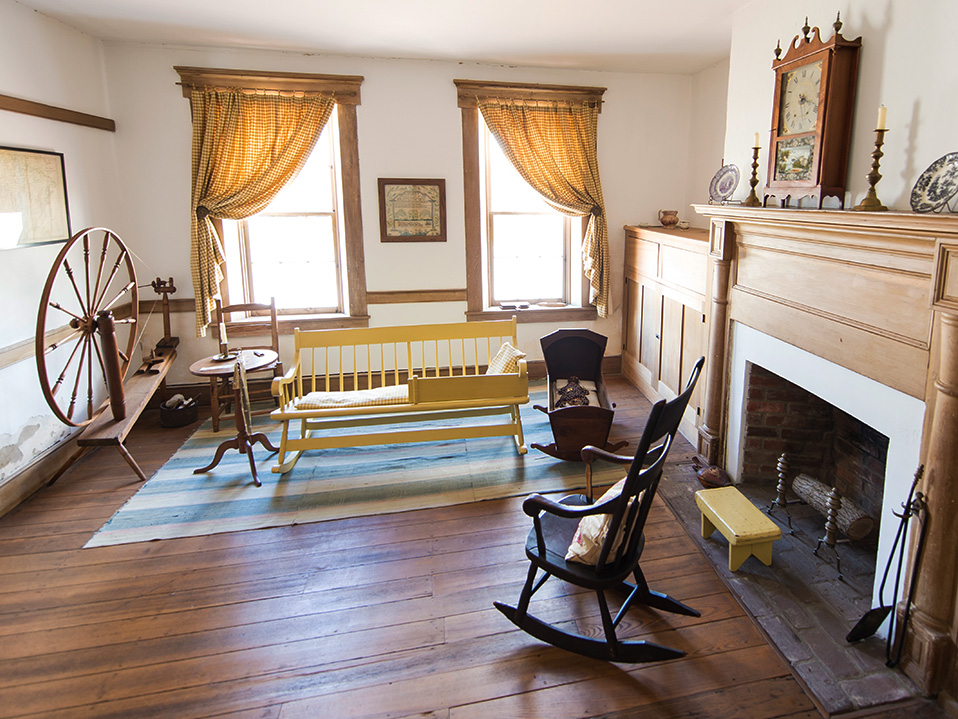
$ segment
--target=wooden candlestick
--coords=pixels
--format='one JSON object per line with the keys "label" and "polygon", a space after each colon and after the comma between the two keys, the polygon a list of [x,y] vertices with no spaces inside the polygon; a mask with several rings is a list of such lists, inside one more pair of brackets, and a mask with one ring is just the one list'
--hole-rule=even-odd
{"label": "wooden candlestick", "polygon": [[875,149],[872,154],[873,160],[871,170],[867,176],[868,181],[870,186],[865,198],[856,206],[851,209],[856,211],[886,211],[889,209],[879,200],[875,187],[882,176],[879,171],[880,167],[880,160],[883,154],[881,149],[887,129],[879,128],[875,130],[876,136],[875,145]]}

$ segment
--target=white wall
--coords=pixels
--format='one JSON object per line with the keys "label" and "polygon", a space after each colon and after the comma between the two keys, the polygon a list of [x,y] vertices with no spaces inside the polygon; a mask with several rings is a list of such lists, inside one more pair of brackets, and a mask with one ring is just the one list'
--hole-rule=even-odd
{"label": "white wall", "polygon": [[[703,204],[709,201],[709,185],[713,176],[724,164],[724,150],[729,80],[729,63],[727,59],[692,77],[692,94],[691,121],[687,175],[689,204]],[[684,208],[680,216],[690,220],[693,226],[706,228],[708,223],[689,209]]]}
{"label": "white wall", "polygon": [[[117,142],[120,175],[125,179],[121,193],[122,214],[116,229],[142,260],[141,277],[174,277],[179,290],[175,297],[192,297],[189,268],[189,189],[191,128],[188,102],[182,95],[174,65],[363,75],[362,102],[357,111],[367,287],[371,291],[465,288],[461,117],[454,78],[602,86],[608,88],[599,122],[599,160],[610,231],[613,286],[613,317],[594,323],[593,328],[608,336],[611,355],[620,344],[621,274],[624,224],[653,221],[659,208],[678,206],[687,200],[685,169],[688,165],[690,101],[689,77],[530,69],[441,62],[302,55],[251,51],[216,51],[121,44],[105,46],[107,74],[118,127]],[[381,177],[446,178],[448,240],[444,243],[379,243],[377,179]],[[462,321],[465,303],[442,303],[422,305],[370,305],[373,326],[431,321]],[[169,378],[173,383],[194,381],[188,372],[189,361],[215,351],[213,338],[195,339],[192,318],[181,313],[173,330],[181,339],[180,357]],[[561,324],[520,325],[520,345],[533,359],[541,356],[537,340]]]}
{"label": "white wall", "polygon": [[878,105],[886,104],[888,126],[881,164],[882,179],[877,188],[879,198],[892,210],[910,211],[910,192],[919,175],[936,159],[956,149],[953,137],[954,116],[958,113],[958,78],[953,70],[953,35],[958,19],[958,3],[948,0],[808,0],[800,4],[757,1],[735,15],[730,63],[728,104],[729,110],[725,146],[725,161],[739,165],[744,177],[734,197],[742,200],[748,193],[747,173],[751,173],[751,144],[756,130],[764,137],[760,160],[758,192],[766,180],[768,133],[771,127],[774,75],[771,69],[776,42],[780,39],[784,49],[801,30],[807,14],[810,26],[818,26],[825,41],[833,35],[832,25],[839,10],[844,26],[841,33],[848,39],[863,37],[852,139],[846,208],[859,203],[869,188],[866,177],[871,167]]}
{"label": "white wall", "polygon": [[[103,60],[100,43],[61,24],[50,21],[12,0],[1,0],[0,5],[0,93],[108,118],[111,112],[103,71]],[[0,112],[0,145],[60,152],[64,154],[70,212],[74,231],[95,224],[110,224],[116,219],[117,176],[113,133],[9,112]],[[0,370],[0,483],[67,434],[67,430],[50,412],[40,392],[35,363],[29,359]],[[40,296],[50,267],[62,244],[0,251],[0,298],[4,312],[0,327],[0,349],[34,337]]]}

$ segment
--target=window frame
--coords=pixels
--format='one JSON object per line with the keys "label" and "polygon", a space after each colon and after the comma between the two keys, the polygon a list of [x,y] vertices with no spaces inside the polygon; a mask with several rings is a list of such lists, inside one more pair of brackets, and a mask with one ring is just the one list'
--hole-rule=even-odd
{"label": "window frame", "polygon": [[599,317],[596,308],[589,304],[589,282],[582,281],[581,307],[547,308],[530,308],[519,311],[485,306],[484,289],[488,280],[483,263],[486,239],[483,232],[483,211],[481,198],[482,168],[480,154],[481,121],[478,106],[480,98],[510,98],[528,100],[594,102],[601,108],[602,96],[607,88],[594,87],[491,82],[456,79],[458,102],[462,118],[462,131],[467,299],[466,320],[476,321],[501,318],[515,314],[521,323],[560,321],[594,321]]}
{"label": "window frame", "polygon": [[[339,165],[342,184],[341,202],[344,258],[346,268],[340,274],[345,277],[347,288],[343,298],[346,304],[346,313],[279,315],[280,333],[291,334],[294,328],[309,329],[367,327],[369,323],[363,237],[359,168],[357,107],[361,102],[360,88],[364,76],[288,73],[179,66],[173,66],[180,77],[184,96],[189,100],[193,87],[238,88],[254,92],[284,93],[289,92],[330,94],[335,98],[339,139]],[[240,336],[261,334],[269,325],[268,318],[251,317],[239,322],[235,332],[231,322],[231,333]],[[223,238],[223,227],[220,220],[212,219],[218,233]]]}

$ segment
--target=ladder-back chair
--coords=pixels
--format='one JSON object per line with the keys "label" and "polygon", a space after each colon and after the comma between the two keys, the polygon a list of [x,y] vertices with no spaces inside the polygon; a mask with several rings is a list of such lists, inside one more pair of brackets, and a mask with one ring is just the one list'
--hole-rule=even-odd
{"label": "ladder-back chair", "polygon": [[[216,325],[221,331],[225,326],[227,337],[231,337],[232,351],[239,348],[250,351],[271,350],[276,353],[276,361],[246,371],[250,374],[269,372],[272,377],[283,377],[284,369],[280,356],[278,319],[275,298],[271,298],[269,303],[250,303],[223,305],[218,297],[215,301],[215,315]],[[233,401],[234,391],[231,385],[232,375],[220,377],[223,386],[215,388],[215,396],[211,398],[211,406],[218,422],[221,410],[228,412]],[[260,313],[268,323],[268,329],[261,324],[262,330],[256,328],[255,333],[259,336],[268,332],[270,339],[269,343],[237,341],[236,337],[252,337],[250,320],[238,321],[233,318],[233,314],[241,314],[243,319]],[[253,415],[267,414],[278,405],[271,393],[270,386],[263,388],[250,388],[248,391],[250,402],[270,400],[272,407],[252,411]],[[221,336],[221,353],[228,354],[231,350],[223,341]],[[211,377],[211,381],[215,382],[217,378]]]}

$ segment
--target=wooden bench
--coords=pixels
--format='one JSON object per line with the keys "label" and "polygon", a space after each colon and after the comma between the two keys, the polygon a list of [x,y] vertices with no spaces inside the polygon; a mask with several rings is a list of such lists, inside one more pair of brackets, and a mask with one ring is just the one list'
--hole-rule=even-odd
{"label": "wooden bench", "polygon": [[[291,470],[303,450],[484,437],[513,436],[519,454],[526,453],[518,405],[529,402],[526,360],[513,358],[514,372],[487,374],[486,369],[506,343],[516,347],[517,319],[512,320],[306,331],[296,330],[294,363],[283,377],[273,379],[272,392],[279,400],[279,408],[270,413],[272,419],[283,423],[278,463],[271,471],[282,474]],[[505,414],[505,420],[494,422],[487,418]]]}
{"label": "wooden bench", "polygon": [[707,539],[716,529],[729,541],[729,570],[735,572],[749,556],[755,556],[767,566],[771,566],[773,542],[781,537],[781,529],[733,486],[698,490],[695,497],[696,503],[701,512],[701,535]]}

